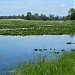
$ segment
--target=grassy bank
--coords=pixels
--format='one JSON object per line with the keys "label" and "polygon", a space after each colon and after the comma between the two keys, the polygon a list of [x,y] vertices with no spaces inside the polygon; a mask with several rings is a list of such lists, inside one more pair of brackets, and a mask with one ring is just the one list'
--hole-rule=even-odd
{"label": "grassy bank", "polygon": [[68,52],[66,52],[61,56],[56,59],[47,59],[41,58],[43,59],[38,59],[38,60],[35,64],[33,63],[34,61],[30,63],[25,64],[23,63],[24,64],[19,64],[16,69],[12,70],[13,74],[16,73],[16,75],[75,75],[75,50]]}
{"label": "grassy bank", "polygon": [[46,34],[47,35],[52,34],[54,35],[61,34],[59,35],[64,34],[75,34],[75,24],[71,21],[32,21],[18,20],[0,20],[0,35],[41,35]]}

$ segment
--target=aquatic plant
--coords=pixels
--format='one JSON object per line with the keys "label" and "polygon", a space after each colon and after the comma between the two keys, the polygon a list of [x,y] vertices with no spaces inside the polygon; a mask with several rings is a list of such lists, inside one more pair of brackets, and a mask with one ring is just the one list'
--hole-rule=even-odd
{"label": "aquatic plant", "polygon": [[45,51],[47,51],[47,49],[42,49]]}
{"label": "aquatic plant", "polygon": [[56,52],[49,52],[49,54],[56,54]]}
{"label": "aquatic plant", "polygon": [[63,48],[61,51],[65,51]]}
{"label": "aquatic plant", "polygon": [[34,51],[38,51],[38,49],[34,49]]}
{"label": "aquatic plant", "polygon": [[71,51],[75,51],[73,48]]}
{"label": "aquatic plant", "polygon": [[45,35],[43,34],[48,35],[49,34],[53,35],[57,35],[60,34],[58,35],[67,34],[74,34],[75,32],[75,25],[71,25],[67,23],[67,20],[64,24],[64,21],[60,22],[62,21],[19,21],[13,20],[15,21],[9,20],[3,20],[1,21],[0,22],[0,35],[24,35],[22,36],[27,35]]}
{"label": "aquatic plant", "polygon": [[68,42],[65,44],[72,44],[72,42]]}
{"label": "aquatic plant", "polygon": [[43,49],[39,49],[39,51],[43,51]]}
{"label": "aquatic plant", "polygon": [[35,64],[31,62],[32,63],[22,64],[18,65],[17,67],[13,69],[16,75],[74,75],[75,73],[75,51],[73,52],[64,52],[64,54],[59,57],[55,59],[47,58],[49,59],[41,58],[38,59],[36,64]]}

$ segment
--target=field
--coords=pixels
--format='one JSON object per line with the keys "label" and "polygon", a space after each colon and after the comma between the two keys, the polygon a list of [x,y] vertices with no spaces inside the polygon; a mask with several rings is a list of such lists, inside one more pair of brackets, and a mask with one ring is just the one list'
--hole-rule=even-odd
{"label": "field", "polygon": [[74,34],[75,32],[75,25],[74,21],[37,21],[31,20],[33,21],[21,20],[15,20],[12,19],[8,20],[0,20],[0,35],[51,35],[49,34],[54,35],[60,34],[58,35],[65,34]]}

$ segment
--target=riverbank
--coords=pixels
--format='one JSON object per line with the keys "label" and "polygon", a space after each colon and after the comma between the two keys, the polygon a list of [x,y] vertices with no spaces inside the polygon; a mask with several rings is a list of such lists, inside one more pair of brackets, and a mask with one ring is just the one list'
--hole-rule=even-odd
{"label": "riverbank", "polygon": [[30,21],[24,20],[26,21],[22,20],[24,21],[20,20],[0,20],[0,35],[24,35],[22,36],[27,35],[55,35],[70,34],[75,34],[75,23],[71,21]]}
{"label": "riverbank", "polygon": [[61,56],[56,59],[49,59],[51,58],[47,59],[42,58],[42,60],[40,57],[36,63],[34,63],[35,61],[30,62],[26,64],[25,63],[21,64],[18,65],[17,68],[16,68],[11,71],[14,75],[15,72],[17,75],[24,75],[22,74],[27,75],[74,75],[75,73],[75,50],[71,50],[73,51],[65,52],[64,52],[62,56]]}

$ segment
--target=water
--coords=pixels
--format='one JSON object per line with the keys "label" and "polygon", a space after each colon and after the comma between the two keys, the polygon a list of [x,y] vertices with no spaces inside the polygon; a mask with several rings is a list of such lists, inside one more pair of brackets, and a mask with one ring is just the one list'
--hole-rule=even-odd
{"label": "water", "polygon": [[[35,58],[41,55],[43,56],[52,57],[56,57],[59,55],[55,54],[50,54],[50,52],[55,52],[53,51],[60,52],[61,52],[62,49],[68,50],[75,49],[75,44],[66,44],[66,42],[70,42],[74,43],[75,41],[75,35],[40,35],[36,36],[32,35],[34,36],[0,36],[0,73],[4,72],[3,73],[7,70],[12,67],[16,67],[16,64],[19,62],[25,61],[26,62],[32,60],[35,56]],[[46,50],[42,51],[34,51],[34,49],[39,49],[37,50],[42,49],[47,49],[47,52]]]}

